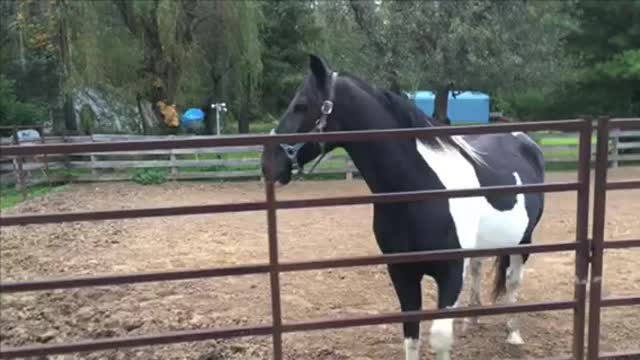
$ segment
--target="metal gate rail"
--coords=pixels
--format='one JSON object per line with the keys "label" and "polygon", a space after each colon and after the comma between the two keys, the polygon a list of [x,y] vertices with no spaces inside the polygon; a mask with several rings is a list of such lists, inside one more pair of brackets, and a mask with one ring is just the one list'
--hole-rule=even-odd
{"label": "metal gate rail", "polygon": [[[87,221],[250,211],[267,211],[269,246],[269,262],[250,265],[177,271],[38,280],[0,283],[0,294],[20,292],[178,280],[269,273],[271,285],[272,315],[271,324],[232,328],[177,331],[151,335],[79,341],[74,343],[49,344],[0,349],[0,358],[6,358],[101,350],[245,336],[273,336],[273,358],[282,359],[282,333],[402,322],[409,319],[429,320],[446,317],[484,316],[511,313],[544,311],[573,310],[574,328],[573,359],[584,359],[586,289],[588,284],[592,287],[600,283],[588,277],[590,261],[597,260],[597,252],[607,248],[619,248],[640,245],[640,239],[603,244],[597,249],[596,226],[603,226],[594,221],[594,242],[588,241],[588,230],[592,121],[588,119],[531,123],[393,130],[262,136],[240,136],[223,138],[72,144],[49,144],[26,147],[7,146],[2,148],[3,156],[22,156],[38,154],[69,154],[73,153],[255,145],[276,146],[280,143],[315,141],[360,141],[471,134],[550,130],[580,132],[580,150],[578,181],[572,182],[455,190],[435,190],[347,197],[298,200],[277,200],[273,182],[265,181],[265,201],[180,207],[69,213],[7,216],[0,217],[0,226],[14,226],[75,221]],[[417,201],[435,198],[463,197],[500,193],[563,192],[577,190],[576,241],[553,244],[520,246],[500,249],[454,250],[394,254],[296,262],[280,262],[278,256],[277,210],[330,206],[342,206],[360,204]],[[429,310],[337,319],[324,319],[288,323],[282,321],[281,311],[279,275],[284,272],[385,264],[429,260],[525,253],[531,254],[558,251],[576,251],[574,300],[541,303],[458,308],[445,310]],[[605,184],[601,175],[603,163],[606,172],[607,158],[598,153],[596,161],[596,187],[615,189],[628,189],[640,185],[640,180]],[[640,298],[601,299],[591,290],[590,315],[604,306],[637,304]],[[610,121],[620,126],[634,128],[640,124],[640,119]],[[604,196],[596,192],[600,202],[595,207],[604,222]],[[609,120],[605,119],[606,129],[598,125],[598,138],[608,136]],[[594,346],[591,337],[600,335],[590,331],[588,353],[590,357]],[[596,325],[596,319],[592,315],[589,320],[589,327]],[[600,253],[600,274],[602,258]]]}
{"label": "metal gate rail", "polygon": [[608,141],[610,130],[640,130],[640,119],[614,119],[602,118],[598,125],[597,134],[597,144],[594,192],[593,219],[593,237],[592,246],[589,308],[588,341],[587,360],[610,359],[619,358],[623,359],[640,358],[640,349],[632,351],[615,353],[600,353],[601,308],[640,305],[640,296],[616,298],[602,298],[602,282],[604,250],[636,247],[640,246],[640,240],[605,241],[604,234],[606,215],[606,199],[607,191],[640,188],[640,180],[607,182],[608,168]]}

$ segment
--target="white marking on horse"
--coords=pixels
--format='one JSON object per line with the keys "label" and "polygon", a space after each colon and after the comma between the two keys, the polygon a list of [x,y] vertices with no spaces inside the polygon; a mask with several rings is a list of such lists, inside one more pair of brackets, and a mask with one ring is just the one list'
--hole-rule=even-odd
{"label": "white marking on horse", "polygon": [[405,359],[408,360],[419,360],[420,340],[421,339],[405,338],[404,342],[405,348]]}
{"label": "white marking on horse", "polygon": [[[459,243],[462,249],[471,249],[515,246],[519,244],[522,239],[528,225],[529,221],[525,206],[525,199],[524,194],[517,194],[515,204],[512,209],[504,211],[497,210],[482,196],[449,199],[450,212],[454,222]],[[418,151],[425,161],[435,173],[446,189],[465,189],[482,187],[473,166],[455,147],[441,142],[441,148],[430,146],[417,139],[416,142]],[[451,346],[453,342],[453,319],[439,319],[433,321],[430,340],[432,347],[436,352],[436,360],[449,360]],[[518,173],[513,172],[516,184],[521,186],[522,182]],[[470,145],[466,141],[464,151],[469,152]]]}
{"label": "white marking on horse", "polygon": [[[506,293],[505,295],[507,304],[514,304],[517,299],[518,292],[521,286],[523,278],[523,260],[521,255],[510,255],[510,264],[506,273]],[[506,342],[513,345],[521,345],[525,343],[521,336],[518,323],[517,314],[513,314],[509,316],[507,323],[507,327],[509,330],[509,334]]]}
{"label": "white marking on horse", "polygon": [[432,323],[430,334],[430,342],[431,348],[435,351],[437,360],[448,360],[451,347],[453,343],[453,319],[435,319]]}
{"label": "white marking on horse", "polygon": [[[523,194],[517,194],[516,203],[511,210],[501,211],[497,210],[482,196],[449,199],[450,210],[456,229],[461,248],[467,249],[517,246],[521,240],[529,222],[525,206],[525,199]],[[456,149],[451,146],[444,144],[442,150],[427,145],[420,140],[416,140],[418,151],[427,163],[434,171],[446,189],[480,188],[481,186],[473,167],[465,157]],[[517,185],[522,185],[521,179],[515,171],[513,175]]]}

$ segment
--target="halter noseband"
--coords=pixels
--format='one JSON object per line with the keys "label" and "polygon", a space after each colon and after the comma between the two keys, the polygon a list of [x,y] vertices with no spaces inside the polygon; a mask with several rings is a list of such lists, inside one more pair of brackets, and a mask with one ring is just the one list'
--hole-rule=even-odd
{"label": "halter noseband", "polygon": [[[327,100],[324,100],[320,108],[321,112],[320,117],[316,120],[315,125],[309,132],[323,132],[327,124],[327,117],[331,114],[333,110],[335,91],[335,83],[338,75],[337,72],[332,72],[331,81],[329,89],[329,96]],[[303,168],[298,163],[297,157],[299,150],[307,143],[298,143],[293,145],[285,144],[280,144],[280,146],[291,161],[294,167],[298,168],[298,173],[303,174]],[[312,166],[310,170],[307,174],[311,174],[315,168],[326,155],[324,142],[320,142],[319,144],[321,148],[321,153]],[[271,134],[276,134],[275,128],[271,130]]]}

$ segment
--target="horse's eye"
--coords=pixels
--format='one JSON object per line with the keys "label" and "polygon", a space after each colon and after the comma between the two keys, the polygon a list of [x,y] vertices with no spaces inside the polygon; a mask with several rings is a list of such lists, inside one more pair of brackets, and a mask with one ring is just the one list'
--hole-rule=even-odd
{"label": "horse's eye", "polygon": [[307,109],[307,105],[305,104],[295,104],[294,107],[294,111],[297,112],[305,112]]}

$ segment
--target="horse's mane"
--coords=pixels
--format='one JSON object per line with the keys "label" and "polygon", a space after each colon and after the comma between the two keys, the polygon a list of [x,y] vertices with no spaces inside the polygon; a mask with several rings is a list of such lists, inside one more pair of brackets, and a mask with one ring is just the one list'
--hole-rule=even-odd
{"label": "horse's mane", "polygon": [[[425,113],[412,101],[407,97],[385,89],[372,86],[366,82],[350,74],[341,74],[347,77],[353,81],[356,85],[383,105],[385,109],[389,112],[398,123],[398,128],[423,128],[436,126],[436,121]],[[464,140],[462,136],[455,135],[453,136],[447,136],[429,137],[421,139],[428,145],[433,148],[439,150],[444,150],[452,147],[456,149],[474,163],[486,165],[479,152]]]}

